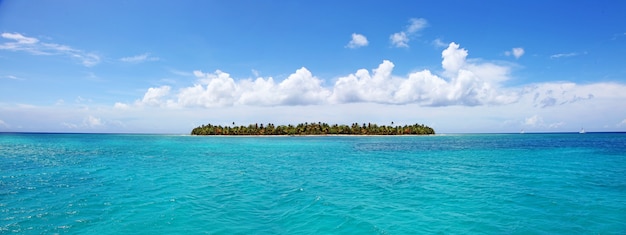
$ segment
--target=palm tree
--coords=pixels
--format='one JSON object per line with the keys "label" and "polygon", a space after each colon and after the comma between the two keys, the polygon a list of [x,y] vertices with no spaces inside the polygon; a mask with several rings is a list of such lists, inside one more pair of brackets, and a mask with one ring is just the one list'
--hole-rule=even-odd
{"label": "palm tree", "polygon": [[309,122],[301,123],[296,126],[290,124],[286,126],[282,125],[276,126],[272,123],[264,124],[250,124],[247,126],[235,126],[234,121],[232,126],[225,126],[206,124],[192,129],[191,134],[194,135],[297,135],[325,135],[329,134],[376,135],[395,135],[412,134],[416,135],[435,134],[435,131],[430,127],[420,124],[397,126],[393,126],[394,122],[391,122],[392,126],[383,125],[379,126],[374,123],[364,123],[361,125],[358,123],[352,123],[351,126],[334,124],[332,126],[327,123],[318,122],[307,123]]}

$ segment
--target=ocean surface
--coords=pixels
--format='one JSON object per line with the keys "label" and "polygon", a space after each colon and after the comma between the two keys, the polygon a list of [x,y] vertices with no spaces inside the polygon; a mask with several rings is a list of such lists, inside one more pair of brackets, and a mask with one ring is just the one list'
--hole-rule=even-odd
{"label": "ocean surface", "polygon": [[0,234],[626,234],[626,133],[551,134],[474,134],[419,136],[392,136],[227,137],[109,134],[0,134]]}

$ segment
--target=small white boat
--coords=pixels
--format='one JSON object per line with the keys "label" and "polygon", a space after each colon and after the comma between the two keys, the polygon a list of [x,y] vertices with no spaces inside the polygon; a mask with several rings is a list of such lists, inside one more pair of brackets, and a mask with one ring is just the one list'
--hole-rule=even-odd
{"label": "small white boat", "polygon": [[587,132],[583,129],[585,128],[580,128],[582,129],[578,132],[581,134],[585,134]]}

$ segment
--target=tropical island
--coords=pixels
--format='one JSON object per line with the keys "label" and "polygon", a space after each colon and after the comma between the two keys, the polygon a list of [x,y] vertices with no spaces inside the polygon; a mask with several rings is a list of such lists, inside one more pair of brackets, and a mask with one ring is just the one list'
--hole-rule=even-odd
{"label": "tropical island", "polygon": [[251,124],[247,126],[236,126],[234,122],[232,126],[225,126],[208,124],[199,126],[195,128],[191,131],[191,135],[282,135],[432,135],[436,133],[433,128],[420,124],[409,125],[399,126],[401,125],[394,126],[393,123],[389,126],[385,125],[379,125],[370,123],[361,125],[356,122],[349,126],[336,124],[330,125],[326,123],[319,122],[313,123],[302,123],[295,125],[275,125],[271,123],[265,124]]}

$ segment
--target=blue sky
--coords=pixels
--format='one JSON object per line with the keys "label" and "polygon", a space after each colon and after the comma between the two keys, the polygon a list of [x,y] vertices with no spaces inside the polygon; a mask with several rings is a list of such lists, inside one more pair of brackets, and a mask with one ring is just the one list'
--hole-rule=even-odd
{"label": "blue sky", "polygon": [[116,1],[5,1],[0,2],[0,131],[188,133],[195,126],[206,123],[225,124],[324,122],[341,123],[365,122],[406,124],[421,123],[432,126],[440,133],[475,132],[550,132],[577,131],[583,127],[588,131],[626,131],[626,3],[619,1],[362,1]]}

